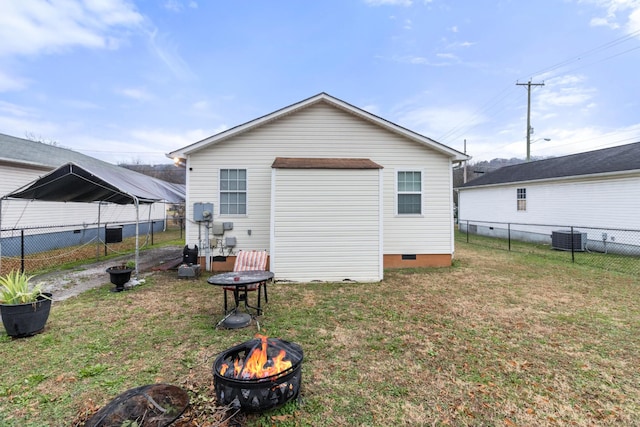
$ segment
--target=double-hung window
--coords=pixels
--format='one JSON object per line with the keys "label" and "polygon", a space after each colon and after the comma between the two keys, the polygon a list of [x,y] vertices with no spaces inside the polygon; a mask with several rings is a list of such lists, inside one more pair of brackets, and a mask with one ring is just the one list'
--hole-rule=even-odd
{"label": "double-hung window", "polygon": [[526,188],[518,188],[517,191],[517,211],[526,211]]}
{"label": "double-hung window", "polygon": [[220,215],[245,215],[247,212],[247,173],[246,169],[220,169]]}
{"label": "double-hung window", "polygon": [[397,215],[420,215],[422,212],[422,171],[397,171]]}

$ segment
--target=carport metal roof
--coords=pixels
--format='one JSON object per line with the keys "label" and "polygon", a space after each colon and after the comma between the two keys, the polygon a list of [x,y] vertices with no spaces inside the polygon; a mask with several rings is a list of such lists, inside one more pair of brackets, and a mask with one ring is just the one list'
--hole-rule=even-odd
{"label": "carport metal roof", "polygon": [[74,163],[67,163],[4,197],[35,200],[66,202],[106,202],[119,204],[150,203],[162,201],[173,203],[184,203],[184,186],[169,183],[122,168],[109,166],[101,167],[101,165],[81,166]]}
{"label": "carport metal roof", "polygon": [[140,203],[152,203],[156,202],[183,203],[185,199],[184,186],[169,183],[123,168],[112,165],[97,163],[83,166],[73,163],[67,163],[17,190],[2,197],[2,199],[21,199],[62,202],[105,202],[119,204],[134,204],[136,208],[136,246],[135,250],[136,276],[138,272],[139,252],[139,213],[138,208]]}

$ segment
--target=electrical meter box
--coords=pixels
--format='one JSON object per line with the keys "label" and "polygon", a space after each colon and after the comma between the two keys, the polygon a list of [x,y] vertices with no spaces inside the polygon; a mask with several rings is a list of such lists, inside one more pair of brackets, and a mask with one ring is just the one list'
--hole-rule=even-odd
{"label": "electrical meter box", "polygon": [[213,221],[213,203],[206,203],[198,202],[193,204],[193,209],[194,221],[198,222],[209,221]]}
{"label": "electrical meter box", "polygon": [[223,235],[224,233],[223,223],[219,222],[214,222],[212,226],[213,234],[217,236]]}

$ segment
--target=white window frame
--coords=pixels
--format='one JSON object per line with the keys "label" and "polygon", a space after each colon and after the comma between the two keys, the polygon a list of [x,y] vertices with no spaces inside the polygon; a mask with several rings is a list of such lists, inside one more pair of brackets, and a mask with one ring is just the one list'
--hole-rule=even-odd
{"label": "white window frame", "polygon": [[516,188],[517,206],[517,212],[526,212],[527,210],[527,205],[526,188]]}
{"label": "white window frame", "polygon": [[[246,217],[248,214],[249,196],[248,192],[249,172],[247,168],[243,167],[225,167],[219,169],[218,174],[218,192],[219,214],[222,217]],[[222,193],[241,193],[244,192],[245,198],[245,213],[223,213],[222,208]],[[245,190],[222,190],[222,171],[230,171],[232,170],[241,171],[245,171]]]}
{"label": "white window frame", "polygon": [[[424,187],[425,189],[424,180],[425,174],[424,169],[416,168],[404,168],[400,169],[396,169],[394,172],[395,198],[395,215],[401,217],[422,217],[424,209]],[[420,173],[420,191],[406,191],[401,193],[398,188],[398,184],[399,174],[403,172],[409,172]],[[420,195],[420,213],[399,213],[399,194],[416,194]]]}

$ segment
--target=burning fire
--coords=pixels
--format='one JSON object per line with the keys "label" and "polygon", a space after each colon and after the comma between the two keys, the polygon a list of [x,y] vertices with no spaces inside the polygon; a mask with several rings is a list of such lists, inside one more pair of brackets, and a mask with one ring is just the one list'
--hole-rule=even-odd
{"label": "burning fire", "polygon": [[245,358],[236,357],[233,363],[233,374],[227,372],[230,368],[229,363],[223,363],[220,368],[220,375],[240,379],[260,379],[276,375],[292,367],[292,362],[284,359],[288,356],[283,348],[276,357],[269,357],[267,353],[267,337],[259,334],[255,337],[260,339],[260,344],[251,349]]}

